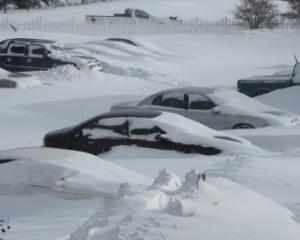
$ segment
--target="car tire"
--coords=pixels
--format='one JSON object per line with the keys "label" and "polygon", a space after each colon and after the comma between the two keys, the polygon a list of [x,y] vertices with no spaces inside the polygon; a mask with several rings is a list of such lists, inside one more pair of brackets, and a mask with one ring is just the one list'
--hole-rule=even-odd
{"label": "car tire", "polygon": [[239,123],[235,125],[234,124],[233,129],[252,129],[256,128],[252,125],[247,123]]}

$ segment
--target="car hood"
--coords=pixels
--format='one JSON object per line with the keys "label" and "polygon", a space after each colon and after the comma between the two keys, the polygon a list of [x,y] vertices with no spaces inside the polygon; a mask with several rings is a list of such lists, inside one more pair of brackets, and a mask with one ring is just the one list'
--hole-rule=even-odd
{"label": "car hood", "polygon": [[137,107],[138,101],[128,101],[124,102],[118,103],[114,105],[111,107],[111,111],[121,110],[134,108]]}
{"label": "car hood", "polygon": [[218,89],[212,94],[208,94],[211,99],[219,106],[221,112],[227,114],[250,116],[260,118],[265,120],[271,125],[278,126],[285,126],[292,125],[298,122],[299,115],[287,112],[277,108],[269,106],[249,97],[229,89]]}

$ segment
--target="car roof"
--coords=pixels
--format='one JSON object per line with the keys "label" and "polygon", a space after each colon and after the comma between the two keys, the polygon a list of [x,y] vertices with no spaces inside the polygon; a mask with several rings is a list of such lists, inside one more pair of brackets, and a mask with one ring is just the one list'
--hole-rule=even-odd
{"label": "car roof", "polygon": [[119,110],[121,111],[116,111],[105,113],[97,116],[100,117],[106,118],[119,117],[128,117],[145,118],[154,118],[159,116],[163,113],[159,111],[147,110]]}
{"label": "car roof", "polygon": [[191,87],[186,87],[170,89],[162,91],[156,94],[167,93],[177,92],[188,93],[192,93],[209,94],[214,93],[216,90],[216,88],[202,87],[197,87],[189,86]]}
{"label": "car roof", "polygon": [[107,118],[127,117],[144,118],[154,118],[159,116],[163,113],[159,111],[147,110],[141,110],[137,109],[135,110],[119,110],[111,112],[104,113],[93,117],[83,122],[82,122],[74,127],[75,128],[81,127],[85,125],[98,119]]}
{"label": "car roof", "polygon": [[44,39],[39,39],[23,38],[15,38],[11,39],[4,40],[1,42],[8,42],[6,41],[16,42],[31,43],[35,43],[50,44],[56,43],[56,41]]}

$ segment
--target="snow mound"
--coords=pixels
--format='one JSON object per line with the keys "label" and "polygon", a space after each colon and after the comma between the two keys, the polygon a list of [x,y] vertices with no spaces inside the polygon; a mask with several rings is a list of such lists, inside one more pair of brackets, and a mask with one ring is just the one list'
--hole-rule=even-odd
{"label": "snow mound", "polygon": [[42,83],[39,78],[40,77],[34,76],[31,77],[33,78],[28,78],[20,79],[16,80],[16,87],[19,88],[23,89],[37,87],[42,85]]}
{"label": "snow mound", "polygon": [[300,99],[300,95],[299,94],[300,90],[300,86],[294,86],[288,88],[280,89],[258,97],[256,99],[266,104],[280,108],[293,112],[300,114],[300,107],[298,103]]}
{"label": "snow mound", "polygon": [[[206,239],[244,240],[259,239],[281,240],[285,238],[293,240],[300,239],[300,226],[292,219],[292,215],[288,210],[273,202],[237,184],[223,178],[216,178],[197,182],[199,174],[193,170],[187,174],[181,188],[171,192],[167,193],[157,188],[150,188],[132,194],[119,196],[113,200],[108,201],[104,210],[98,212],[92,216],[76,231],[71,234],[69,240],[94,240],[98,239],[115,240],[149,240],[182,239],[186,238],[195,240],[204,235]],[[169,182],[164,180],[176,175],[163,169],[154,181],[155,184]]]}
{"label": "snow mound", "polygon": [[19,88],[23,89],[36,87],[42,85],[42,84],[38,76],[34,76],[29,74],[21,73],[12,73],[7,71],[3,69],[0,69],[0,82],[2,82],[2,87],[5,86],[7,87],[8,86],[15,88]]}
{"label": "snow mound", "polygon": [[103,197],[118,195],[120,184],[129,183],[132,187],[147,184],[151,181],[143,176],[103,160],[95,156],[88,154],[74,151],[46,148],[21,148],[0,152],[0,188],[3,192],[14,193],[39,190],[50,191],[58,193],[72,193],[86,197],[102,196]]}
{"label": "snow mound", "polygon": [[88,56],[101,64],[104,73],[127,77],[133,77],[153,82],[162,83],[166,83],[173,86],[177,86],[184,85],[184,77],[175,74],[173,64],[168,63],[168,61],[177,61],[178,59],[154,44],[144,41],[135,40],[133,41],[137,46],[122,42],[103,40],[98,40],[94,41],[91,41],[79,44],[71,44],[65,45],[74,52]]}
{"label": "snow mound", "polygon": [[96,70],[96,71],[88,69],[82,69],[80,70],[75,67],[71,65],[65,65],[50,69],[47,71],[36,72],[35,75],[38,76],[43,83],[52,84],[55,82],[60,82],[64,81],[71,82],[78,82],[82,81],[86,82],[97,81],[101,80],[100,81],[104,80],[104,77],[102,73]]}
{"label": "snow mound", "polygon": [[174,191],[178,189],[181,185],[182,184],[180,178],[166,169],[162,169],[164,170],[160,171],[157,177],[154,181],[152,187],[152,188],[156,189],[155,188],[159,189],[163,191]]}

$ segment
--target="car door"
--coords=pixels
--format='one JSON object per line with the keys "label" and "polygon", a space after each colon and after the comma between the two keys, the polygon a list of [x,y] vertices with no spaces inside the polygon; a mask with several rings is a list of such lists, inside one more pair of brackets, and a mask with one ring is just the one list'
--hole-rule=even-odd
{"label": "car door", "polygon": [[27,45],[23,43],[11,43],[8,47],[7,53],[5,57],[5,68],[10,71],[15,72],[26,71],[27,69],[26,70]]}
{"label": "car door", "polygon": [[187,117],[203,124],[214,129],[226,129],[227,127],[227,120],[226,116],[219,111],[218,108],[214,102],[204,95],[203,94],[193,93],[189,93],[188,96],[188,110]]}
{"label": "car door", "polygon": [[32,44],[28,46],[28,56],[26,60],[27,67],[28,71],[33,71],[46,70],[52,67],[53,65],[52,61],[47,57],[47,50],[44,46],[37,44]]}
{"label": "car door", "polygon": [[128,145],[128,122],[127,118],[123,117],[111,117],[109,118],[102,118],[95,120],[87,125],[83,126],[80,133],[81,137],[81,143],[87,151],[92,153],[97,154],[108,151],[114,146],[123,145]]}
{"label": "car door", "polygon": [[185,116],[187,115],[187,96],[182,92],[168,92],[155,97],[152,102],[150,106],[146,107],[152,109],[157,110],[171,112],[179,114]]}
{"label": "car door", "polygon": [[167,133],[163,130],[152,121],[146,118],[142,118],[130,117],[128,118],[129,128],[129,139],[131,144],[136,146],[154,148],[161,149],[165,148],[163,144],[160,140],[161,135]]}

